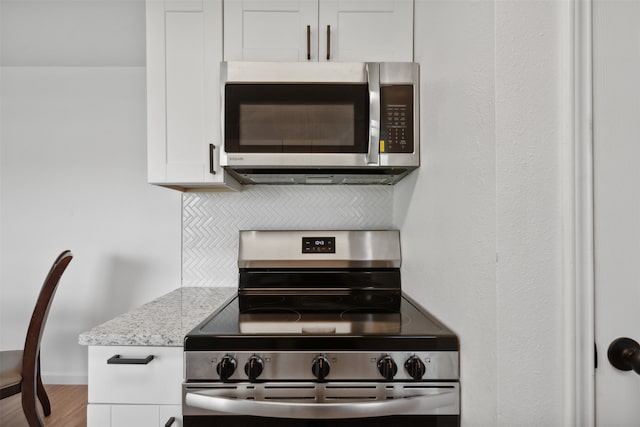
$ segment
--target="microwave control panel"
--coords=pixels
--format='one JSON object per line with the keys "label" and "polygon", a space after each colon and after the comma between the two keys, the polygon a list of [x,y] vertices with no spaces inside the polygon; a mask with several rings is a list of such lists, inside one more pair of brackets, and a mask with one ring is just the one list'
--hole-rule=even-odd
{"label": "microwave control panel", "polygon": [[412,153],[414,150],[414,117],[413,105],[414,101],[413,85],[389,85],[380,87],[381,120],[380,139],[380,153]]}

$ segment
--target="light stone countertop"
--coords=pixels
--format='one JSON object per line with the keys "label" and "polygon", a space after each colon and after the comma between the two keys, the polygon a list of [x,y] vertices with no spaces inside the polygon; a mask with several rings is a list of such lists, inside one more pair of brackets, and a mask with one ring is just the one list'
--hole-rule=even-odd
{"label": "light stone countertop", "polygon": [[197,325],[230,298],[237,293],[237,288],[227,287],[184,287],[175,290],[144,305],[119,316],[79,335],[79,344],[83,345],[98,346],[127,345],[134,346],[168,346],[179,347],[183,346],[184,336]]}

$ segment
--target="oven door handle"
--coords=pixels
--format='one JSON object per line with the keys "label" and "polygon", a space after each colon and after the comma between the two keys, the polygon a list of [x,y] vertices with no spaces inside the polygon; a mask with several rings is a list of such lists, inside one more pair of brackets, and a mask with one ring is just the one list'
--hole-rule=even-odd
{"label": "oven door handle", "polygon": [[263,417],[282,418],[314,419],[318,418],[327,419],[367,418],[393,415],[416,414],[421,414],[454,405],[457,401],[457,396],[454,390],[447,391],[396,399],[339,403],[306,403],[239,399],[211,395],[217,391],[200,391],[187,393],[185,397],[186,405],[196,408],[208,410],[229,415],[246,415]]}

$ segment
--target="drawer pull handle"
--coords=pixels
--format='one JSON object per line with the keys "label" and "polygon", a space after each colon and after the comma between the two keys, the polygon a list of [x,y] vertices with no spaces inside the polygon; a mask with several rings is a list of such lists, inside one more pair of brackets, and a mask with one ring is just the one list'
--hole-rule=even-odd
{"label": "drawer pull handle", "polygon": [[134,364],[142,364],[146,365],[154,359],[154,355],[150,355],[145,358],[123,358],[119,355],[115,355],[107,360],[107,364],[125,364],[129,365]]}
{"label": "drawer pull handle", "polygon": [[170,417],[166,423],[165,422],[165,427],[169,427],[173,425],[175,421],[175,417]]}

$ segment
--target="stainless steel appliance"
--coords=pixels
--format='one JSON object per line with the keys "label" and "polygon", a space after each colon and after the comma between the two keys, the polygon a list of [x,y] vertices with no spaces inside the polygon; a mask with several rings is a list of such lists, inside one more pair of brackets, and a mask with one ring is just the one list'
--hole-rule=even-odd
{"label": "stainless steel appliance", "polygon": [[223,113],[221,165],[240,182],[246,184],[394,184],[419,166],[419,66],[415,63],[342,63],[224,62],[221,68]]}
{"label": "stainless steel appliance", "polygon": [[183,421],[185,426],[373,426],[391,425],[399,421],[405,426],[458,426],[460,422],[459,344],[455,334],[402,292],[400,280],[400,239],[398,231],[244,231],[240,233],[238,294],[185,337],[185,380],[183,384]]}

